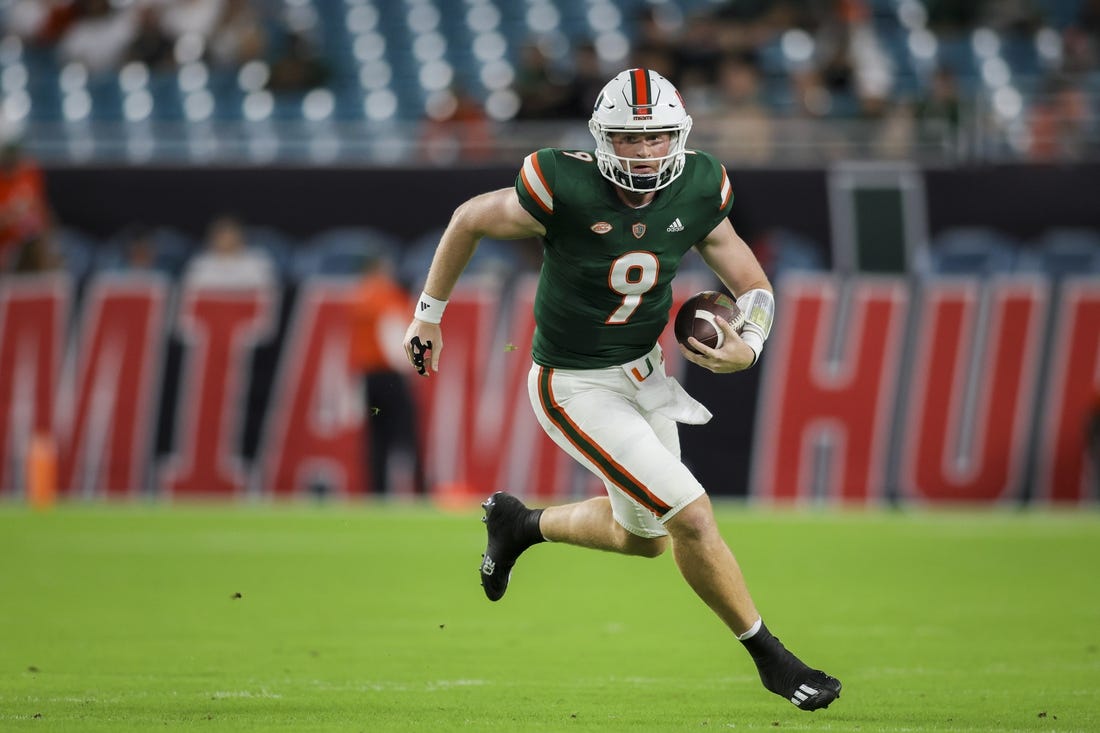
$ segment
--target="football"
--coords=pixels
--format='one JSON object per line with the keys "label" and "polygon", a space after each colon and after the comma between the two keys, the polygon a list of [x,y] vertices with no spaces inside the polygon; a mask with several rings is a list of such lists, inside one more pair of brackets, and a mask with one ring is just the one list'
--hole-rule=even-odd
{"label": "football", "polygon": [[688,338],[692,336],[710,348],[720,348],[724,341],[724,333],[715,322],[715,317],[720,317],[728,321],[738,333],[744,322],[744,317],[733,298],[719,291],[703,291],[694,295],[685,301],[677,313],[674,323],[674,330],[677,341],[695,353],[700,353],[688,344]]}

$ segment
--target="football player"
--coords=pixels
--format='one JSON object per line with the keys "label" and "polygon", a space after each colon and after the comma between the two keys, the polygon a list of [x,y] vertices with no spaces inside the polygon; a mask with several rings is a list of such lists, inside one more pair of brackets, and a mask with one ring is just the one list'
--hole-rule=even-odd
{"label": "football player", "polygon": [[728,221],[734,195],[725,169],[713,156],[686,148],[692,121],[676,88],[662,76],[647,69],[631,69],[618,74],[598,95],[589,126],[596,143],[594,151],[542,149],[525,158],[514,187],[477,195],[457,208],[442,236],[404,342],[409,361],[424,377],[439,369],[443,342],[440,324],[449,295],[482,237],[501,239],[541,238],[544,259],[537,291],[529,395],[540,424],[561,448],[602,479],[608,496],[537,510],[504,492],[497,492],[483,504],[489,539],[480,570],[484,592],[494,602],[505,594],[516,559],[529,547],[544,540],[645,557],[656,557],[670,546],[679,569],[689,586],[723,621],[751,654],[765,687],[806,711],[826,707],[840,695],[841,682],[797,659],[763,624],[735,557],[720,535],[706,491],[681,461],[676,422],[704,423],[711,414],[665,374],[658,339],[667,322],[672,301],[672,282],[682,256],[693,247],[736,298],[747,319],[740,334],[719,318],[725,338],[719,349],[690,340],[698,354],[679,346],[684,358],[714,372],[736,372],[751,367],[759,357],[772,325],[774,305],[770,284],[756,258]]}

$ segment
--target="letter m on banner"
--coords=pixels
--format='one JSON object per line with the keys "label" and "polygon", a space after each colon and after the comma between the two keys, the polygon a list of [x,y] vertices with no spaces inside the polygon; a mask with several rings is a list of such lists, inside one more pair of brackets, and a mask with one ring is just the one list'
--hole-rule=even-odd
{"label": "letter m on banner", "polygon": [[0,278],[0,496],[23,487],[22,477],[26,473],[23,463],[33,434],[51,432],[69,303],[70,285],[67,277],[44,276],[31,278]]}

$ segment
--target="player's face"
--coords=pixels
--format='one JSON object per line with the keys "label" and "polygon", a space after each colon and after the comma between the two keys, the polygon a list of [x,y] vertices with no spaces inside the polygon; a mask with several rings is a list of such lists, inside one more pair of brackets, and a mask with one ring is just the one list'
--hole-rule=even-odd
{"label": "player's face", "polygon": [[644,133],[622,132],[616,132],[609,134],[615,155],[630,159],[630,173],[634,175],[654,175],[658,172],[659,158],[668,155],[672,139],[671,133],[665,132],[648,132]]}

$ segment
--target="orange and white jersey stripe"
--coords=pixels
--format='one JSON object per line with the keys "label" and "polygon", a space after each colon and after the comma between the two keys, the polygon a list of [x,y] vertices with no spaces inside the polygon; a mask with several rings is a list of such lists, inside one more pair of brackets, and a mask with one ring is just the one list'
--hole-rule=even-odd
{"label": "orange and white jersey stripe", "polygon": [[520,174],[522,182],[527,193],[546,213],[552,214],[554,206],[553,192],[541,170],[538,160],[537,153],[532,153],[525,158]]}
{"label": "orange and white jersey stripe", "polygon": [[732,187],[729,180],[725,166],[721,166],[722,178],[720,193],[721,201],[719,208],[720,210],[725,208],[729,203],[732,193]]}

